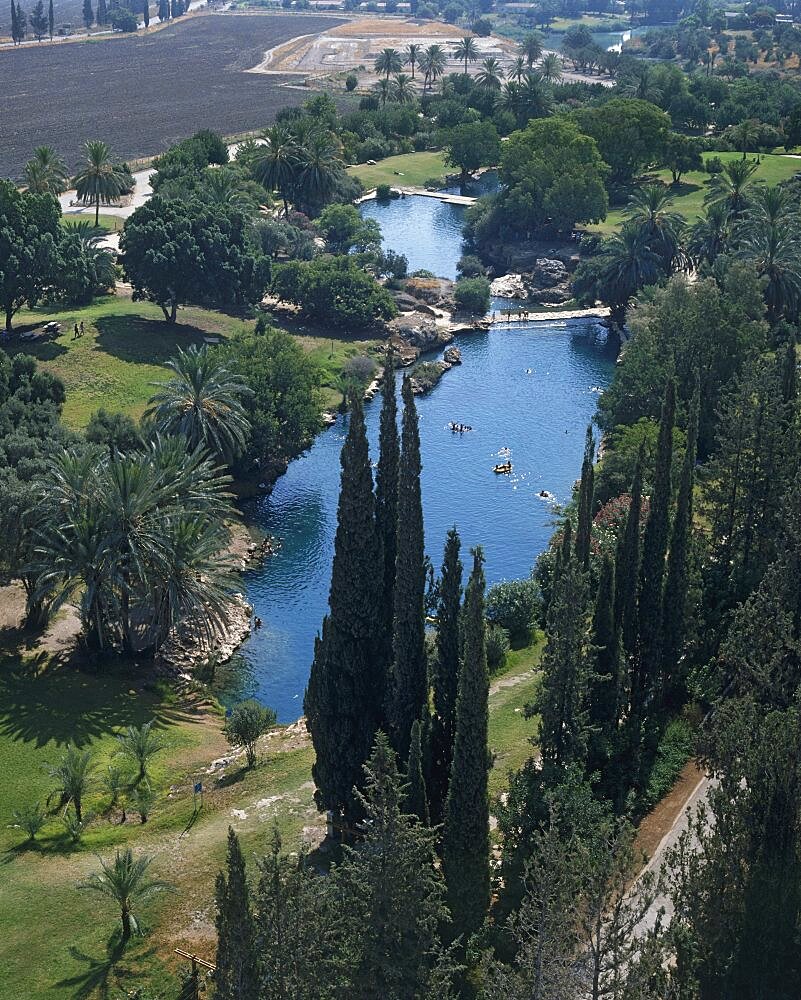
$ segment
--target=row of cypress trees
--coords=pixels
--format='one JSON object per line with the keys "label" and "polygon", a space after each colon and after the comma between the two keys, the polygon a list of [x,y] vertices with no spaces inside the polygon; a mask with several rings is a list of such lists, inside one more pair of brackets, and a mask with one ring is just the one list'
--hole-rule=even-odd
{"label": "row of cypress trees", "polygon": [[331,810],[348,835],[362,817],[363,768],[379,731],[387,732],[407,777],[406,808],[422,822],[439,828],[437,844],[442,859],[455,933],[479,929],[489,905],[488,697],[489,693],[484,614],[485,582],[481,549],[472,552],[472,568],[462,604],[462,569],[459,534],[454,528],[447,535],[438,598],[436,645],[430,668],[426,642],[426,577],[418,416],[409,379],[402,383],[403,414],[399,435],[394,371],[390,359],[383,374],[379,453],[375,492],[361,400],[351,399],[348,430],[341,454],[341,482],[328,613],[318,637],[303,709],[316,754],[313,770],[318,808]]}

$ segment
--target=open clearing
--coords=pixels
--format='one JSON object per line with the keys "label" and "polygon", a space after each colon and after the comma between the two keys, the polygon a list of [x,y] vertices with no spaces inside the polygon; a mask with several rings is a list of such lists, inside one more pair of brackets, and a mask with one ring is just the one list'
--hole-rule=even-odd
{"label": "open clearing", "polygon": [[7,109],[14,108],[14,122],[25,122],[25,128],[13,128],[8,112],[0,129],[0,176],[18,177],[34,146],[51,143],[64,156],[71,167],[77,164],[84,140],[102,137],[126,161],[157,153],[202,128],[210,128],[228,136],[268,125],[283,106],[299,104],[310,96],[298,76],[267,75],[243,72],[261,61],[268,50],[302,34],[316,34],[343,22],[327,16],[238,14],[209,14],[171,25],[156,32],[134,36],[118,36],[61,46],[28,47],[0,52],[0,88]]}

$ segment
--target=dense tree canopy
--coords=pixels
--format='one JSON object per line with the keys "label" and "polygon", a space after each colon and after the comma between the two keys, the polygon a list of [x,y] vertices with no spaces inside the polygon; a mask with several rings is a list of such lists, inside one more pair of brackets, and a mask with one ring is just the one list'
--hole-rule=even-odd
{"label": "dense tree canopy", "polygon": [[396,308],[390,295],[372,276],[361,269],[353,259],[347,256],[334,257],[322,257],[309,262],[295,261],[277,268],[273,283],[273,289],[281,299],[297,304],[309,316],[342,328],[359,329],[371,326],[378,321],[392,318],[396,313]]}
{"label": "dense tree canopy", "polygon": [[671,124],[669,116],[648,101],[634,98],[615,98],[597,107],[584,107],[570,114],[581,132],[594,138],[604,162],[611,168],[610,180],[616,183],[627,183],[641,169],[660,160]]}

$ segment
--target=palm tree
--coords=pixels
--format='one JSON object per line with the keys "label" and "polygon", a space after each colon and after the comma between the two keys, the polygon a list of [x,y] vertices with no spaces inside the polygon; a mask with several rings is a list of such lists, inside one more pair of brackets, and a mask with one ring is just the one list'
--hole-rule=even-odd
{"label": "palm tree", "polygon": [[95,765],[90,750],[81,750],[73,744],[69,744],[58,764],[48,769],[50,777],[56,781],[56,786],[52,792],[60,797],[60,806],[64,806],[72,802],[78,822],[82,822],[82,800],[92,785],[92,774]]}
{"label": "palm tree", "polygon": [[726,250],[729,237],[729,214],[727,206],[722,202],[708,205],[704,213],[692,226],[688,243],[688,250],[693,259],[698,262],[705,260],[711,264],[722,253]]}
{"label": "palm tree", "polygon": [[139,927],[133,911],[133,907],[161,891],[173,891],[173,887],[167,881],[147,878],[147,873],[153,861],[152,856],[144,855],[134,857],[132,850],[127,848],[121,852],[117,850],[114,861],[110,864],[100,859],[101,871],[92,875],[80,887],[98,892],[115,902],[120,910],[122,929],[122,943],[126,943],[133,933],[138,933]]}
{"label": "palm tree", "polygon": [[519,85],[525,76],[529,68],[525,58],[521,55],[515,59],[508,71],[507,77],[510,81],[514,81]]}
{"label": "palm tree", "polygon": [[389,79],[383,78],[377,80],[374,88],[378,96],[378,98],[382,108],[385,107],[387,102],[391,96],[392,90]]}
{"label": "palm tree", "polygon": [[489,57],[481,62],[481,69],[476,76],[476,80],[479,86],[486,89],[500,91],[501,87],[501,83],[504,75],[503,69],[499,61],[493,57]]}
{"label": "palm tree", "polygon": [[421,46],[417,43],[411,43],[407,46],[403,63],[410,66],[412,79],[415,79],[415,67],[418,63]]}
{"label": "palm tree", "polygon": [[94,271],[97,289],[107,289],[113,287],[117,277],[115,252],[103,244],[104,236],[88,220],[82,219],[74,222],[69,221],[65,223],[65,230],[69,233],[74,233],[78,240],[82,255]]}
{"label": "palm tree", "polygon": [[244,188],[241,176],[236,169],[223,166],[207,168],[204,172],[201,188],[201,197],[204,202],[217,206],[235,208],[246,216],[253,216],[257,210],[257,206],[251,196]]}
{"label": "palm tree", "polygon": [[376,73],[380,75],[383,74],[387,80],[393,73],[398,73],[402,70],[403,62],[401,54],[395,48],[384,48],[375,59],[374,66]]}
{"label": "palm tree", "polygon": [[524,38],[521,44],[521,52],[525,59],[530,70],[536,61],[543,55],[543,36],[538,32],[534,31],[527,34]]}
{"label": "palm tree", "polygon": [[658,282],[663,273],[661,259],[649,246],[642,234],[633,227],[624,226],[621,232],[615,234],[607,240],[604,248],[601,281],[602,294],[618,318],[625,310],[631,297],[642,288]]}
{"label": "palm tree", "polygon": [[105,142],[98,140],[91,140],[85,143],[86,160],[84,165],[73,181],[79,200],[85,204],[94,204],[96,209],[95,226],[99,226],[99,211],[101,202],[110,203],[116,202],[125,191],[130,190],[133,182],[129,170],[123,165],[115,162],[112,158],[110,148]]}
{"label": "palm tree", "polygon": [[477,61],[479,53],[475,38],[470,36],[465,36],[457,42],[453,51],[454,58],[464,63],[464,73],[468,74],[468,63]]}
{"label": "palm tree", "polygon": [[759,125],[754,119],[746,119],[733,126],[728,130],[728,136],[735,144],[737,149],[741,151],[743,161],[747,156],[747,152],[756,152],[759,135]]}
{"label": "palm tree", "polygon": [[723,172],[714,176],[708,192],[704,199],[704,205],[720,203],[725,205],[732,219],[738,219],[743,213],[748,203],[750,191],[753,184],[753,176],[757,168],[757,164],[751,161],[740,160],[725,162]]}
{"label": "palm tree", "polygon": [[219,461],[229,464],[243,451],[247,443],[250,425],[241,401],[244,396],[251,394],[242,377],[230,371],[217,353],[210,352],[206,346],[199,348],[193,345],[185,351],[180,348],[176,357],[167,362],[167,366],[174,374],[170,381],[157,383],[159,390],[150,400],[144,418],[152,419],[157,430],[164,435],[183,435],[191,451],[201,446]]}
{"label": "palm tree", "polygon": [[69,174],[65,161],[50,146],[42,145],[35,149],[32,157],[26,164],[24,170],[24,177],[28,190],[34,193],[47,193],[57,196],[66,191]]}
{"label": "palm tree", "polygon": [[801,303],[801,249],[797,237],[800,216],[785,191],[777,186],[758,188],[744,216],[732,233],[736,256],[750,262],[755,268],[759,276],[766,279],[764,294],[770,322],[774,325],[782,315],[794,320]]}
{"label": "palm tree", "polygon": [[335,135],[327,130],[317,130],[310,134],[299,152],[299,172],[298,183],[299,191],[307,205],[314,207],[324,203],[334,189],[338,170],[341,164],[342,147]]}
{"label": "palm tree", "polygon": [[447,62],[447,57],[445,52],[441,45],[435,43],[427,47],[424,51],[419,64],[424,73],[424,89],[429,88],[444,72]]}
{"label": "palm tree", "polygon": [[118,748],[116,753],[134,763],[138,769],[135,785],[147,778],[147,767],[151,759],[159,752],[165,748],[166,744],[160,736],[152,731],[153,721],[143,724],[139,727],[129,726],[123,733],[117,734]]}
{"label": "palm tree", "polygon": [[408,74],[400,73],[394,77],[392,85],[392,95],[395,101],[401,104],[410,103],[414,100],[415,95],[411,78]]}
{"label": "palm tree", "polygon": [[663,260],[666,271],[670,272],[680,263],[684,263],[684,255],[681,249],[681,240],[684,228],[684,221],[681,215],[671,209],[673,198],[667,188],[658,182],[638,188],[631,196],[625,212],[629,225],[635,227],[651,250]]}
{"label": "palm tree", "polygon": [[563,69],[562,62],[558,55],[553,52],[549,52],[543,58],[539,66],[539,71],[542,77],[545,82],[552,85],[557,84],[561,81],[563,74]]}
{"label": "palm tree", "polygon": [[623,96],[640,99],[654,103],[658,103],[662,97],[662,91],[654,81],[652,68],[646,65],[641,65],[634,68],[630,74],[620,81],[618,88]]}
{"label": "palm tree", "polygon": [[253,157],[251,169],[255,179],[269,191],[278,191],[283,201],[285,215],[288,215],[288,198],[297,180],[299,165],[299,151],[297,141],[285,125],[275,125],[265,130],[262,134],[263,143],[260,148],[260,152]]}

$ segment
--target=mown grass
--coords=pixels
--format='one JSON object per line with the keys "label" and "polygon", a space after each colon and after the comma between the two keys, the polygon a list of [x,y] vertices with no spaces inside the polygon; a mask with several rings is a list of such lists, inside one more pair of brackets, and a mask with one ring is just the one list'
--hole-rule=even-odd
{"label": "mown grass", "polygon": [[538,734],[538,720],[525,718],[525,707],[532,702],[539,683],[538,667],[544,643],[543,635],[538,635],[530,646],[509,652],[504,670],[492,677],[491,684],[489,728],[489,747],[493,757],[493,768],[490,774],[490,795],[494,797],[507,787],[509,772],[518,769],[534,751],[530,740]]}
{"label": "mown grass", "polygon": [[[109,214],[105,214],[101,212],[98,219],[98,225],[97,230],[98,234],[104,234],[110,232],[121,232],[124,226],[126,219],[119,216]],[[61,220],[63,225],[72,226],[79,222],[88,222],[92,224],[93,228],[95,219],[94,210],[87,209],[78,213],[69,210],[62,215]]]}
{"label": "mown grass", "polygon": [[[693,171],[682,175],[679,185],[672,185],[672,178],[669,170],[660,170],[648,175],[649,179],[659,180],[669,185],[674,196],[673,209],[682,215],[688,223],[692,223],[704,212],[704,200],[713,176],[703,171]],[[801,170],[801,159],[778,154],[762,154],[755,175],[756,180],[771,186],[788,179]],[[590,231],[605,234],[609,234],[619,229],[624,221],[625,206],[612,208],[605,221],[599,225],[585,227]],[[717,156],[724,162],[741,158],[742,154],[735,152],[713,152],[704,154],[704,160]]]}
{"label": "mown grass", "polygon": [[[1,345],[10,353],[28,353],[37,358],[44,368],[61,378],[68,392],[62,419],[71,429],[84,429],[93,413],[101,407],[140,418],[154,390],[154,383],[165,379],[165,363],[181,348],[203,344],[205,337],[227,338],[252,327],[253,322],[203,308],[187,306],[180,309],[176,326],[166,323],[159,306],[148,302],[135,302],[123,295],[111,295],[98,298],[91,305],[79,308],[40,307],[18,313],[14,326],[17,334],[55,320],[63,325],[58,339],[34,344],[13,337]],[[324,406],[336,406],[341,401],[340,378],[344,364],[353,355],[375,350],[379,341],[339,335],[332,338],[326,330],[291,323],[287,328],[310,355],[321,365]],[[85,336],[73,340],[74,324],[84,322]]]}
{"label": "mown grass", "polygon": [[412,186],[423,186],[428,179],[443,177],[448,170],[443,153],[438,151],[424,151],[388,157],[378,162],[374,165],[360,164],[349,167],[349,173],[359,179],[367,190],[374,188],[381,184]]}

